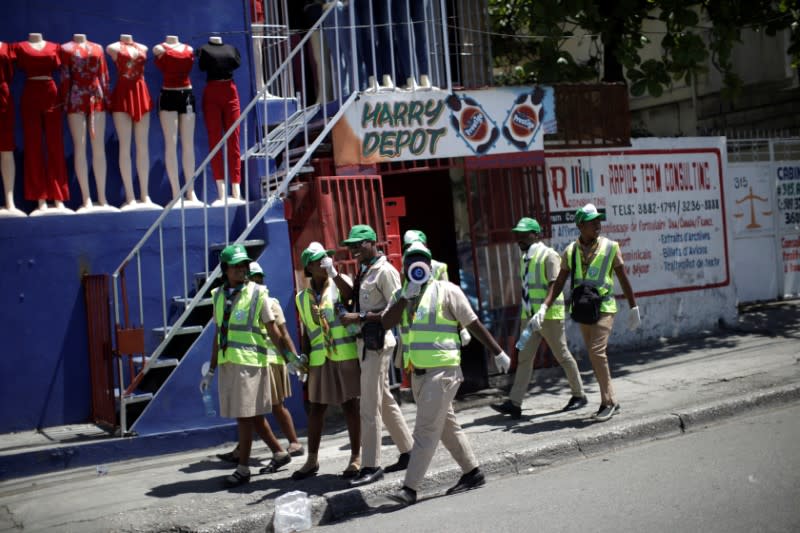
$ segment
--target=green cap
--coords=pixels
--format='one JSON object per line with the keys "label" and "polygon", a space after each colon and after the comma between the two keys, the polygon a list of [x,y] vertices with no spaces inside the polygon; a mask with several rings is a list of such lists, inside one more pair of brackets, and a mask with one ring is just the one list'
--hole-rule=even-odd
{"label": "green cap", "polygon": [[254,261],[249,264],[249,271],[248,275],[251,276],[258,275],[262,275],[263,277],[264,273],[262,268],[258,263]]}
{"label": "green cap", "polygon": [[357,243],[363,241],[376,241],[377,239],[376,233],[372,227],[368,225],[356,225],[351,228],[348,238],[341,242],[345,245]]}
{"label": "green cap", "polygon": [[334,250],[326,250],[321,243],[315,241],[310,243],[308,247],[301,253],[301,260],[305,268],[309,263],[320,259],[326,256],[333,256],[335,252]]}
{"label": "green cap", "polygon": [[605,214],[598,211],[595,205],[591,203],[587,203],[587,204],[577,210],[575,214],[575,221],[576,225],[596,219],[605,220]]}
{"label": "green cap", "polygon": [[424,232],[417,230],[412,229],[405,231],[403,239],[403,246],[406,247],[415,242],[420,242],[427,245],[427,238]]}
{"label": "green cap", "polygon": [[534,218],[524,217],[519,220],[517,224],[511,231],[518,232],[530,232],[541,233],[541,226]]}
{"label": "green cap", "polygon": [[240,244],[232,244],[223,249],[220,254],[220,262],[230,265],[235,265],[244,262],[251,262],[251,261],[244,246]]}
{"label": "green cap", "polygon": [[422,255],[430,259],[433,257],[429,249],[420,241],[417,241],[410,244],[403,254],[404,261],[406,257],[412,255]]}

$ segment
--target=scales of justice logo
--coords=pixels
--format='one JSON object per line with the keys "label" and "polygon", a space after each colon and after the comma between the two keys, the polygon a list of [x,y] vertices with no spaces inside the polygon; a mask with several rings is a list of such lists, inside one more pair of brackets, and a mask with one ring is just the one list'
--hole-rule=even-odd
{"label": "scales of justice logo", "polygon": [[514,146],[521,151],[527,150],[534,141],[540,129],[545,116],[545,110],[542,103],[545,93],[541,87],[537,87],[530,91],[518,95],[508,112],[502,130],[503,136]]}
{"label": "scales of justice logo", "polygon": [[489,116],[478,102],[469,96],[460,96],[452,93],[445,99],[445,103],[450,110],[450,122],[457,136],[462,139],[468,148],[477,155],[483,155],[494,145],[499,137],[499,133],[497,125]]}
{"label": "scales of justice logo", "polygon": [[[757,220],[755,205],[755,201],[762,203],[769,203],[769,198],[764,197],[754,194],[752,186],[749,186],[749,194],[734,202],[739,205],[749,201],[749,222],[746,226],[747,229],[757,229],[762,227],[760,223]],[[745,213],[738,212],[733,214],[734,218],[741,219],[745,217]],[[761,212],[761,216],[768,216],[772,215],[772,210],[770,209]]]}

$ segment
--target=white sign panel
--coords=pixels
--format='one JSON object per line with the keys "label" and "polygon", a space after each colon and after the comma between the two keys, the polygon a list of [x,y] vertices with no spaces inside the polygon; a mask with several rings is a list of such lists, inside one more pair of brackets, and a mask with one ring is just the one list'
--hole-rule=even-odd
{"label": "white sign panel", "polygon": [[553,245],[560,251],[579,234],[574,224],[574,211],[589,201],[605,211],[607,219],[603,224],[603,234],[619,242],[626,270],[638,295],[649,295],[722,286],[729,284],[729,270],[723,186],[723,169],[721,140],[709,138],[707,148],[645,149],[626,149],[606,151],[566,152],[546,156],[546,169],[550,194],[549,205],[553,227]]}

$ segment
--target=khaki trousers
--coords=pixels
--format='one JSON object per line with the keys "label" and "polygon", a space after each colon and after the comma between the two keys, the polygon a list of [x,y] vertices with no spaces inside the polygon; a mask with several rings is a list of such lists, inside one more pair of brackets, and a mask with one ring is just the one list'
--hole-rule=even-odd
{"label": "khaki trousers", "polygon": [[416,417],[413,435],[413,446],[404,482],[405,486],[417,491],[431,462],[440,440],[465,474],[478,466],[477,462],[465,434],[455,418],[452,402],[464,378],[460,366],[429,369],[422,375],[412,374],[412,391],[417,407]]}
{"label": "khaki trousers", "polygon": [[411,434],[401,411],[390,391],[388,376],[388,371],[394,347],[390,347],[381,351],[361,350],[365,355],[361,362],[361,370],[360,385],[361,389],[360,406],[361,436],[361,453],[362,467],[381,467],[381,443],[382,423],[386,425],[389,434],[401,453],[405,453],[411,450],[412,444]]}
{"label": "khaki trousers", "polygon": [[602,405],[609,405],[616,404],[616,399],[610,373],[606,351],[609,337],[612,329],[615,313],[601,313],[601,319],[595,324],[589,325],[579,324],[581,332],[600,391]]}
{"label": "khaki trousers", "polygon": [[[534,358],[542,339],[546,340],[556,359],[565,372],[573,396],[580,397],[584,395],[583,387],[577,364],[567,345],[564,320],[548,319],[543,321],[542,329],[533,333],[532,337],[524,349],[519,352],[516,372],[512,388],[509,394],[509,398],[514,405],[521,406],[523,399],[527,392],[533,373]],[[524,319],[521,325],[520,332],[528,325]]]}

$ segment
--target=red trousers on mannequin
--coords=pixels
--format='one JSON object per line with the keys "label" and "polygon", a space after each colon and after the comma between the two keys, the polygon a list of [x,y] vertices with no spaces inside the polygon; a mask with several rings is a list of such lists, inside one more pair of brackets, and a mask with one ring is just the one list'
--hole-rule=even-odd
{"label": "red trousers on mannequin", "polygon": [[[55,83],[51,80],[29,80],[25,84],[21,98],[21,112],[24,141],[24,195],[26,200],[56,200],[65,201],[69,199],[69,192],[63,142],[63,126],[62,113]],[[43,141],[46,146],[46,157],[43,148]]]}
{"label": "red trousers on mannequin", "polygon": [[[202,106],[208,135],[209,150],[213,149],[219,142],[224,134],[240,116],[240,103],[237,88],[232,80],[210,80],[204,89]],[[227,140],[228,171],[230,183],[241,183],[241,173],[239,128],[237,128]],[[225,179],[223,154],[221,150],[212,158],[211,165],[215,180],[221,181]]]}

